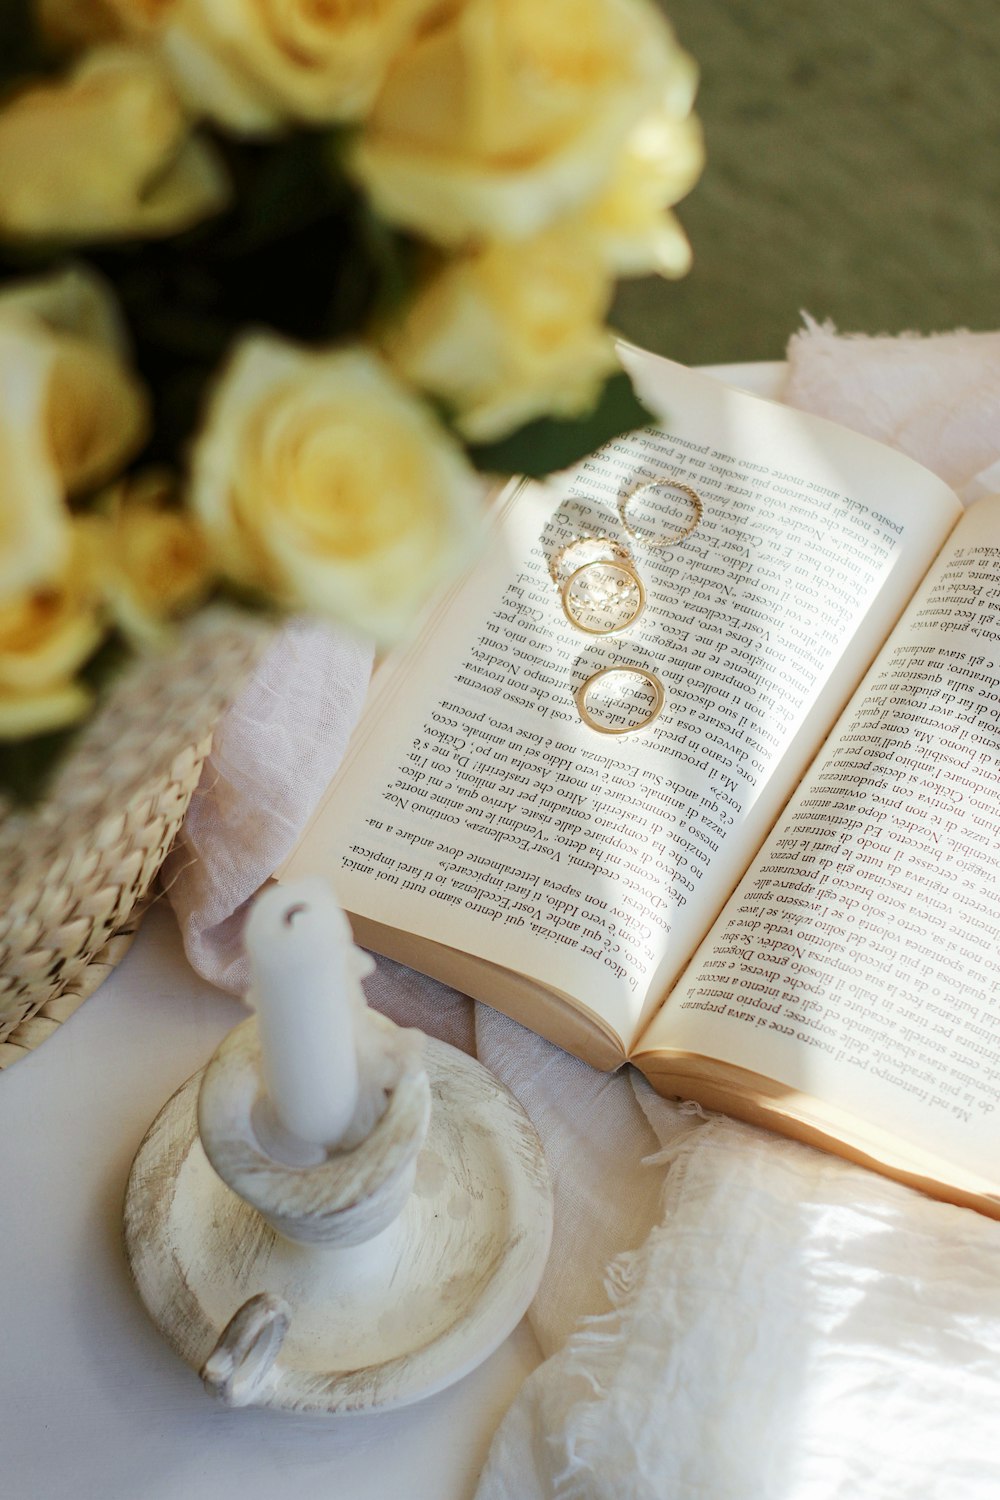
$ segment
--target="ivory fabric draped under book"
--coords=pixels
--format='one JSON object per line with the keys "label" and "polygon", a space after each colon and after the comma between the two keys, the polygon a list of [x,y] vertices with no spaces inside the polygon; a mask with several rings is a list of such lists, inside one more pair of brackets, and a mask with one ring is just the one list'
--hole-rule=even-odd
{"label": "ivory fabric draped under book", "polygon": [[[530,1315],[547,1360],[529,1380],[501,1426],[482,1479],[478,1500],[532,1500],[546,1496],[654,1500],[993,1500],[1000,1483],[1000,1223],[929,1199],[844,1162],[723,1117],[708,1118],[659,1098],[633,1070],[601,1075],[500,1015],[401,967],[381,960],[368,996],[381,1010],[477,1053],[521,1097],[542,1137],[556,1184],[556,1230],[548,1270]],[[319,628],[297,626],[280,635],[222,726],[167,878],[193,966],[214,983],[241,988],[239,933],[245,903],[290,848],[341,756],[362,701],[371,658],[367,647]],[[974,499],[1000,476],[1000,333],[891,338],[846,337],[810,322],[791,340],[785,400],[899,446]]]}

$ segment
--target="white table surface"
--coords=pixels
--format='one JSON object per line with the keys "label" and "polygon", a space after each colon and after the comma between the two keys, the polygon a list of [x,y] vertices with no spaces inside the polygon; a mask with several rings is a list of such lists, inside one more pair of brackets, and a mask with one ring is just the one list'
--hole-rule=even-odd
{"label": "white table surface", "polygon": [[121,1243],[122,1201],[131,1160],[146,1129],[170,1094],[208,1059],[221,1037],[245,1014],[241,1003],[201,982],[186,964],[172,915],[163,903],[150,912],[126,960],[56,1035],[0,1076],[0,1496],[7,1500],[338,1500],[465,1500],[472,1495],[493,1433],[520,1384],[541,1356],[526,1322],[479,1370],[435,1397],[394,1413],[326,1419],[221,1408],[156,1333],[131,1285]]}

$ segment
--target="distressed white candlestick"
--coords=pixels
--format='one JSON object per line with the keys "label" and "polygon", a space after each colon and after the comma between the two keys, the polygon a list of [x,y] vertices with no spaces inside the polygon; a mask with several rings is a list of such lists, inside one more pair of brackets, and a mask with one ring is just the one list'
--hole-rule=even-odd
{"label": "distressed white candlestick", "polygon": [[369,1011],[368,1022],[381,1033],[397,1058],[390,1105],[370,1134],[354,1148],[330,1151],[318,1162],[288,1163],[275,1155],[270,1141],[262,1140],[255,1107],[262,1078],[262,1047],[253,1017],[229,1033],[204,1071],[199,1093],[198,1120],[202,1146],[216,1173],[244,1202],[252,1205],[279,1234],[293,1241],[344,1249],[370,1241],[398,1216],[412,1187],[417,1157],[426,1135],[430,1108],[428,1081],[420,1060],[422,1034],[398,1028],[389,1019]]}
{"label": "distressed white candlestick", "polygon": [[255,1125],[271,1153],[298,1164],[319,1160],[326,1152],[358,1137],[353,1125],[362,1098],[367,1135],[386,1104],[377,1063],[366,1057],[364,1077],[359,1071],[358,1044],[366,1006],[359,979],[369,961],[352,944],[349,927],[328,886],[319,879],[307,879],[267,890],[256,899],[248,920],[245,939],[252,979],[247,1001],[257,1013],[264,1084],[269,1107],[255,1111]]}
{"label": "distressed white candlestick", "polygon": [[370,961],[351,943],[348,925],[325,885],[312,881],[270,890],[257,899],[248,927],[256,1012],[227,1036],[209,1063],[166,1104],[143,1141],[130,1174],[125,1209],[126,1252],[137,1287],[156,1324],[214,1394],[230,1405],[260,1405],[295,1411],[360,1411],[403,1404],[440,1389],[485,1358],[518,1321],[538,1285],[551,1234],[551,1192],[538,1139],[518,1102],[476,1061],[368,1010],[359,982]]}

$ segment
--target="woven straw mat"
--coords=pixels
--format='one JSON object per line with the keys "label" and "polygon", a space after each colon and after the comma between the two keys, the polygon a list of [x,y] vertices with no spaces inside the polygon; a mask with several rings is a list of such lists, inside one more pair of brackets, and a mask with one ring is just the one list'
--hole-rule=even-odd
{"label": "woven straw mat", "polygon": [[123,676],[58,773],[43,803],[29,811],[6,811],[0,819],[0,1069],[8,1066],[55,1032],[103,980],[128,949],[150,898],[152,883],[181,824],[210,747],[213,723],[234,693],[263,641],[258,626],[204,616],[171,651],[138,664]]}

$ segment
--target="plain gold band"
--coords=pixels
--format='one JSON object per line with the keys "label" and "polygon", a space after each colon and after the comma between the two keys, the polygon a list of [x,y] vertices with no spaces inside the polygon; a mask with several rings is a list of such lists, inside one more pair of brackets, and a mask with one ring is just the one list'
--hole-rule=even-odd
{"label": "plain gold band", "polygon": [[[674,545],[682,541],[696,530],[703,517],[703,503],[697,491],[685,483],[671,478],[663,477],[656,480],[646,482],[627,495],[621,497],[617,505],[623,527],[630,536],[641,541],[651,548],[661,548]],[[686,528],[664,537],[657,537],[632,526],[627,518],[627,507],[640,495],[649,489],[676,490],[688,498],[694,509],[693,520]]]}
{"label": "plain gold band", "polygon": [[[646,601],[646,593],[642,582],[635,570],[624,562],[597,559],[584,564],[569,575],[561,591],[561,600],[564,613],[571,624],[582,632],[596,636],[603,636],[617,633],[630,627],[644,612]],[[630,616],[621,624],[613,625],[605,629],[596,629],[582,623],[572,612],[568,603],[569,592],[575,579],[589,569],[597,566],[618,568],[622,572],[627,574],[634,580],[638,593],[638,606]]]}
{"label": "plain gold band", "polygon": [[[576,691],[575,698],[581,720],[590,728],[601,734],[618,735],[635,732],[646,727],[658,717],[665,703],[665,693],[662,682],[652,673],[638,666],[617,664],[602,668],[590,676]],[[590,714],[585,702],[592,687],[603,677],[613,672],[630,673],[640,677],[652,686],[654,693],[654,702],[646,717],[636,723],[621,727],[612,727],[599,724]]]}

